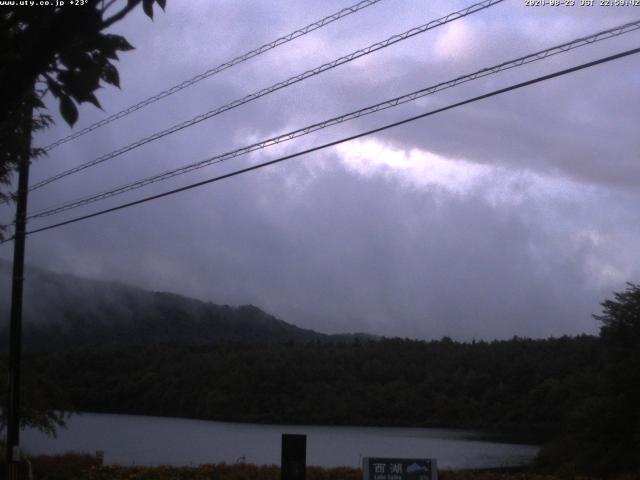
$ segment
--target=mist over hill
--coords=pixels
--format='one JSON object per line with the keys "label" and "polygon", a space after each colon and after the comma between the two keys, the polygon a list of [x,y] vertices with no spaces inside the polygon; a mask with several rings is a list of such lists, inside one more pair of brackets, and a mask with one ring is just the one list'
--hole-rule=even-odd
{"label": "mist over hill", "polygon": [[[23,342],[25,350],[40,351],[79,349],[113,349],[131,346],[175,344],[206,345],[223,341],[326,342],[350,341],[356,338],[372,338],[365,334],[329,335],[298,327],[277,318],[252,305],[233,306],[210,303],[166,292],[153,292],[119,283],[94,280],[27,267],[25,277]],[[0,311],[7,320],[10,311],[11,265],[7,262],[0,262]],[[7,349],[8,320],[0,328],[0,350]]]}

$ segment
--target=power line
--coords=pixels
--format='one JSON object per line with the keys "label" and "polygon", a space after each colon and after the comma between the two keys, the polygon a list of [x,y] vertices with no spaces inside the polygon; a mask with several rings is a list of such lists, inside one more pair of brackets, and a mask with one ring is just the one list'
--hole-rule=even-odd
{"label": "power line", "polygon": [[205,113],[156,133],[90,161],[55,175],[39,182],[30,187],[30,190],[35,190],[55,181],[121,155],[141,146],[191,126],[227,111],[257,99],[281,89],[362,57],[427,31],[485,9],[505,0],[485,0],[468,7],[399,34],[394,35],[383,41],[379,42],[297,75],[224,105]]}
{"label": "power line", "polygon": [[132,113],[190,86],[225,70],[280,46],[330,24],[338,20],[377,3],[383,0],[363,0],[297,30],[232,59],[206,71],[192,78],[139,102],[129,107],[58,140],[44,147],[44,151],[50,151],[56,147],[68,142]]}
{"label": "power line", "polygon": [[228,152],[211,157],[194,163],[133,182],[99,193],[46,208],[32,214],[28,218],[42,218],[86,205],[130,191],[208,166],[226,161],[239,156],[309,134],[316,131],[354,119],[400,105],[458,85],[506,70],[544,59],[557,54],[567,52],[580,47],[622,35],[640,29],[640,19],[606,30],[527,55],[444,82],[425,88],[336,117],[317,123]]}
{"label": "power line", "polygon": [[[185,186],[89,214],[29,231],[28,235],[49,230],[105,214],[165,197],[255,170],[286,161],[304,155],[379,132],[468,104],[554,78],[635,54],[640,53],[640,48],[636,48],[613,55],[529,80],[500,89],[415,116],[338,140],[334,141],[266,162]],[[13,237],[1,242],[4,243],[12,239]]]}

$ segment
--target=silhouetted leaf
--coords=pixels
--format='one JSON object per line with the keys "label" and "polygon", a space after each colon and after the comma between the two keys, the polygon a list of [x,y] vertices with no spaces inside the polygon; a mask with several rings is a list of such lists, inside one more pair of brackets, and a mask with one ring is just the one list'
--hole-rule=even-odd
{"label": "silhouetted leaf", "polygon": [[166,5],[166,0],[156,0],[156,1],[163,11],[165,9]]}
{"label": "silhouetted leaf", "polygon": [[95,63],[102,66],[103,69],[106,64],[110,64],[110,61],[104,53],[105,52],[96,51],[91,53],[91,55]]}
{"label": "silhouetted leaf", "polygon": [[49,89],[56,98],[60,97],[62,93],[60,87],[57,82],[56,83],[54,79],[47,78],[47,85]]}
{"label": "silhouetted leaf", "polygon": [[[125,51],[133,50],[134,48],[125,38],[119,35],[109,34],[105,34],[107,35],[103,35],[103,43],[108,43],[108,45],[113,47],[114,50]],[[104,50],[104,44],[103,46],[103,51],[107,54],[106,50]]]}
{"label": "silhouetted leaf", "polygon": [[114,66],[110,64],[105,64],[102,71],[101,77],[104,81],[119,88],[120,88],[120,83],[118,70]]}
{"label": "silhouetted leaf", "polygon": [[143,9],[145,13],[149,18],[153,18],[153,4],[155,0],[143,0]]}
{"label": "silhouetted leaf", "polygon": [[78,103],[85,102],[90,102],[95,105],[97,101],[93,95],[93,93],[99,86],[100,71],[92,69],[85,71],[76,71],[72,72],[68,71],[61,72],[58,76],[58,78],[63,85],[65,89]]}
{"label": "silhouetted leaf", "polygon": [[117,53],[117,46],[118,40],[113,38],[115,35],[104,34],[100,34],[96,36],[93,48],[95,50],[93,54],[95,60],[97,55],[103,56],[107,58],[117,60],[118,58]]}
{"label": "silhouetted leaf", "polygon": [[37,97],[33,99],[33,104],[35,108],[45,108],[45,106],[43,102],[38,98]]}
{"label": "silhouetted leaf", "polygon": [[60,54],[60,59],[63,65],[64,65],[71,70],[75,68],[79,68],[83,69],[90,68],[93,63],[91,56],[87,53],[82,51],[75,51],[71,49],[70,51],[66,52]]}
{"label": "silhouetted leaf", "polygon": [[63,94],[60,98],[60,112],[64,119],[70,126],[74,125],[78,118],[78,112],[76,107],[74,103],[69,96]]}
{"label": "silhouetted leaf", "polygon": [[88,95],[84,101],[91,103],[95,106],[100,109],[102,109],[101,105],[98,100],[96,96],[92,93]]}

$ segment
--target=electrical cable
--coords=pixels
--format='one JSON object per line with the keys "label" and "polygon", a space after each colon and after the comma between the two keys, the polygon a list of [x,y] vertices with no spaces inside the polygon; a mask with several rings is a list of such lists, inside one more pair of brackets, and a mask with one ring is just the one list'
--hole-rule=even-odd
{"label": "electrical cable", "polygon": [[30,191],[35,190],[60,179],[109,160],[151,142],[191,126],[291,85],[322,73],[417,35],[485,9],[504,1],[505,0],[485,0],[475,4],[399,34],[394,35],[385,40],[356,51],[315,68],[294,76],[215,109],[175,125],[90,161],[47,178],[31,186]]}
{"label": "electrical cable", "polygon": [[309,134],[319,130],[367,115],[397,106],[452,87],[496,73],[544,59],[557,54],[567,52],[580,47],[615,37],[640,29],[640,19],[606,30],[521,57],[465,75],[388,100],[286,133],[228,152],[142,179],[99,193],[87,196],[42,209],[28,216],[27,219],[46,217],[105,199],[202,168],[226,161],[239,156]]}
{"label": "electrical cable", "polygon": [[154,95],[133,105],[58,140],[44,147],[44,151],[50,151],[56,147],[68,142],[143,108],[205,79],[289,42],[330,24],[338,20],[375,4],[383,0],[363,0],[297,30],[232,59],[208,70],[192,78]]}
{"label": "electrical cable", "polygon": [[[276,159],[188,185],[158,194],[153,195],[137,200],[54,224],[42,227],[25,232],[29,235],[53,229],[144,203],[179,193],[235,176],[282,162],[379,132],[449,110],[478,101],[568,74],[635,54],[640,53],[640,48],[635,48],[576,66],[532,79],[440,108],[395,122],[367,131],[288,155]],[[5,243],[13,239],[12,237],[1,242]]]}

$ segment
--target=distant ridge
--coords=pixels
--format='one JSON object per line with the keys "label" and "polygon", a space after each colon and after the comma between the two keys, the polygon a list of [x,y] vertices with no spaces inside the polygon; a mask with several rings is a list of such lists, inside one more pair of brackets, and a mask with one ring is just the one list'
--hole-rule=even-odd
{"label": "distant ridge", "polygon": [[[153,292],[119,283],[94,280],[27,267],[25,288],[23,342],[26,351],[65,351],[70,349],[111,350],[124,347],[169,344],[207,345],[222,342],[270,341],[275,342],[309,342],[332,343],[374,338],[365,334],[329,335],[298,327],[277,318],[252,305],[237,306],[219,305],[167,292]],[[0,260],[0,311],[7,320],[9,315],[11,264]],[[0,352],[7,349],[8,321],[3,321],[0,327]]]}

